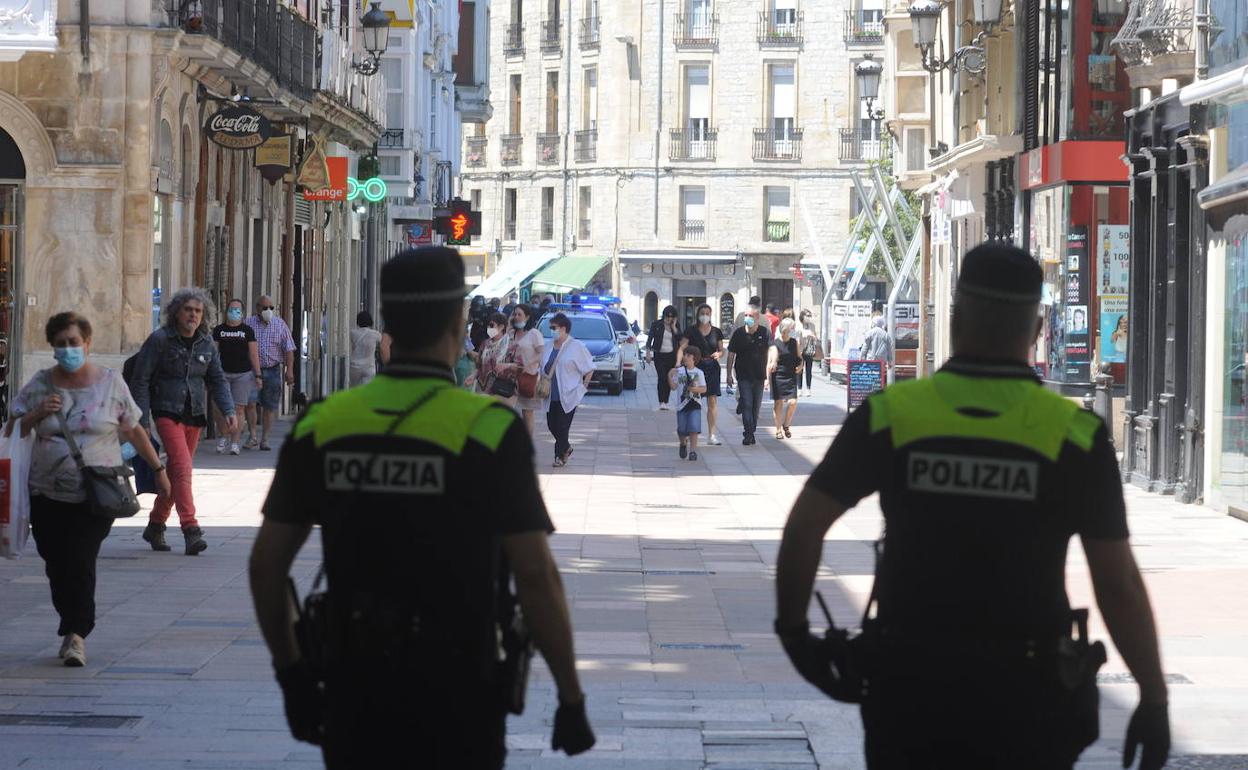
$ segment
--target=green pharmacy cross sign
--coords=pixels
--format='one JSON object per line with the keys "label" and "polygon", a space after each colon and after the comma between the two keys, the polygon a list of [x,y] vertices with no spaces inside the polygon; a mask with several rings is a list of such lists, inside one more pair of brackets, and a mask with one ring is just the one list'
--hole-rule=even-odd
{"label": "green pharmacy cross sign", "polygon": [[379,202],[387,196],[388,188],[386,182],[377,176],[361,181],[353,177],[348,177],[347,201],[353,201],[362,196],[368,201],[374,203]]}

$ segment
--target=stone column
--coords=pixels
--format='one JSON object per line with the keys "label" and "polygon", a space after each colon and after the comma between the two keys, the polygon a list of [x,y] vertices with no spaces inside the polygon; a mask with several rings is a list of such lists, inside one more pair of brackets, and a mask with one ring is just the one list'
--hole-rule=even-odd
{"label": "stone column", "polygon": [[152,35],[146,30],[128,29],[125,33],[125,74],[124,137],[122,206],[123,222],[121,264],[122,268],[122,315],[121,352],[134,351],[149,334],[150,322],[153,245],[152,136]]}

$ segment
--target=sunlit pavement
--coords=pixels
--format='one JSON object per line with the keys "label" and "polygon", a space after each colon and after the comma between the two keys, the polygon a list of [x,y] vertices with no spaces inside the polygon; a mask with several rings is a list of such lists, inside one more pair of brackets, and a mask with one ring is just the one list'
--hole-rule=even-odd
{"label": "sunlit pavement", "polygon": [[[767,400],[755,447],[743,447],[731,397],[720,406],[723,446],[702,448],[697,463],[677,458],[674,414],[657,411],[652,369],[635,392],[590,397],[573,422],[574,453],[567,468],[551,468],[552,443],[539,415],[536,459],[557,532],[553,539],[573,608],[579,664],[599,742],[595,750],[572,761],[548,750],[556,697],[544,667],[536,666],[526,714],[509,721],[509,768],[862,768],[857,710],[828,701],[794,675],[772,633],[774,561],[783,520],[790,504],[843,418],[844,390],[825,381],[800,405],[791,440],[775,441]],[[254,623],[246,581],[245,564],[276,453],[245,452],[241,457],[217,456],[206,443],[197,458],[196,495],[210,549],[198,558],[180,555],[181,535],[171,527],[172,553],[153,554],[139,538],[144,515],[116,524],[99,561],[99,625],[88,641],[89,667],[75,670],[58,665],[55,617],[33,543],[22,561],[0,561],[0,768],[283,768],[319,766],[319,752],[288,737],[267,654]],[[1158,612],[1171,688],[1177,768],[1248,768],[1248,731],[1243,729],[1248,685],[1248,525],[1217,513],[1128,489],[1133,537]],[[871,541],[879,534],[879,510],[872,499],[837,524],[827,542],[820,586],[839,622],[852,624],[870,587]],[[1117,768],[1122,733],[1136,693],[1113,654],[1102,676],[1102,740],[1085,753],[1081,768]],[[1091,592],[1078,545],[1070,557],[1070,592],[1075,605],[1089,605]],[[319,562],[319,539],[314,537],[295,565],[301,590],[306,590]]]}

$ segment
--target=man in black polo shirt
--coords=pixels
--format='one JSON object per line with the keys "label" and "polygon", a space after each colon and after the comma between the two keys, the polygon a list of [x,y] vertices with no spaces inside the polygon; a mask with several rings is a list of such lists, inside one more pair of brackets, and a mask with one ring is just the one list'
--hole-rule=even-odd
{"label": "man in black polo shirt", "polygon": [[743,446],[755,445],[755,432],[766,383],[766,368],[771,336],[765,325],[759,322],[759,309],[752,305],[745,312],[742,326],[735,330],[730,340],[728,349],[734,358],[733,366],[738,388],[737,399],[743,426]]}

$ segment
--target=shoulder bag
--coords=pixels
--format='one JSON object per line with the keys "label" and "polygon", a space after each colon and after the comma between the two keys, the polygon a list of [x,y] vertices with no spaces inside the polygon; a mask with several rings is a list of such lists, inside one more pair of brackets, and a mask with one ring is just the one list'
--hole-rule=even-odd
{"label": "shoulder bag", "polygon": [[531,398],[539,397],[538,391],[538,387],[540,379],[540,372],[526,373],[522,367],[517,374],[515,382],[517,391],[520,397]]}
{"label": "shoulder bag", "polygon": [[[491,381],[488,387],[488,393],[503,399],[510,399],[516,396],[516,382],[503,376],[498,375],[494,370],[490,373]],[[499,363],[507,363],[513,360],[511,345],[507,349]]]}
{"label": "shoulder bag", "polygon": [[86,466],[80,450],[69,429],[64,413],[58,412],[57,418],[71,454],[81,474],[92,514],[104,518],[123,518],[132,516],[139,512],[140,506],[130,480],[134,474],[130,467],[124,464],[117,466]]}
{"label": "shoulder bag", "polygon": [[[546,373],[544,367],[539,376],[540,378],[536,386],[536,397],[542,399],[550,398],[551,393],[552,376]],[[550,370],[553,372],[563,348],[560,347],[555,350],[554,357],[550,365]],[[565,345],[570,343],[565,342]]]}

